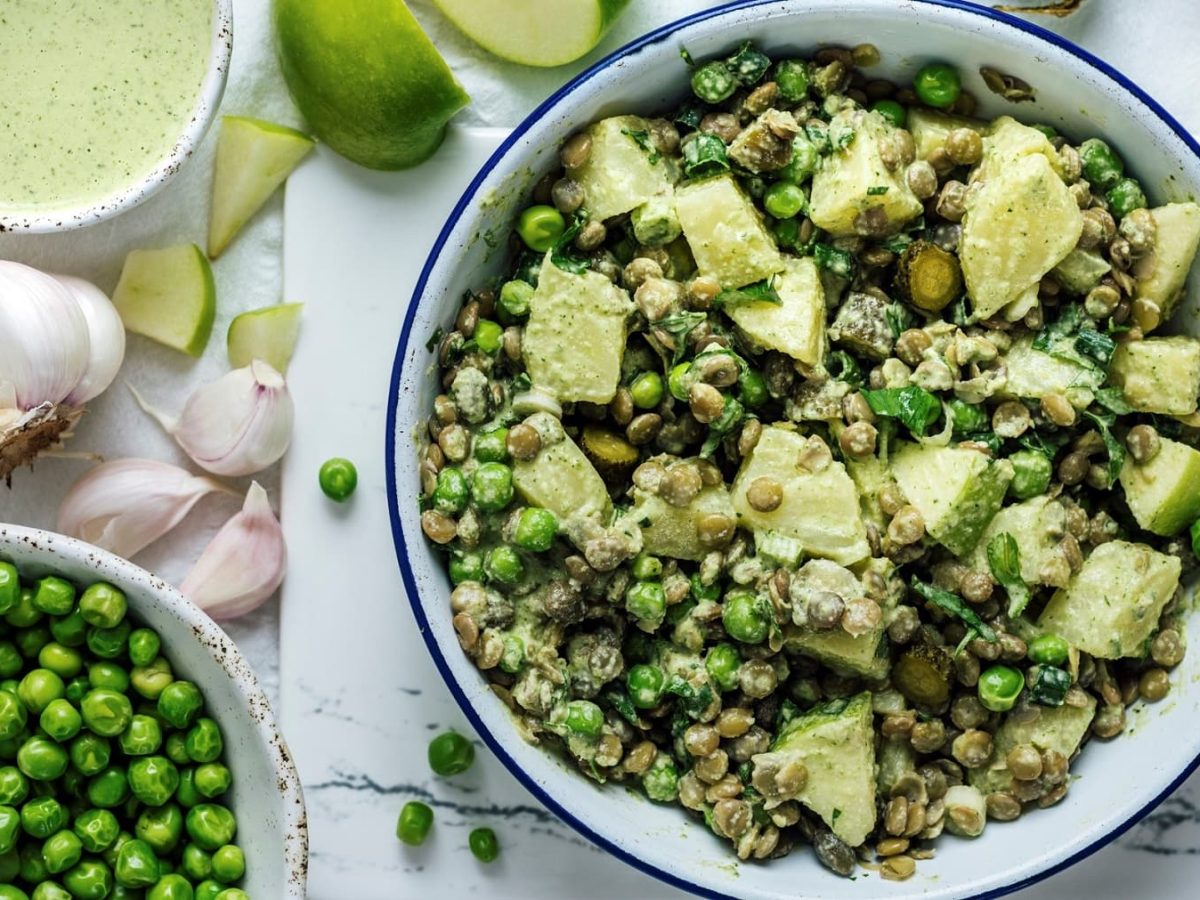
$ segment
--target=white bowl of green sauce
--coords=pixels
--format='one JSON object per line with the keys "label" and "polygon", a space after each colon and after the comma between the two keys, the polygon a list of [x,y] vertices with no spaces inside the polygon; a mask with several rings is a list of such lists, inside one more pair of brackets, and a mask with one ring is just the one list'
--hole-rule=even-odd
{"label": "white bowl of green sauce", "polygon": [[0,19],[4,20],[5,50],[0,59],[0,169],[0,232],[48,233],[72,229],[110,218],[140,203],[170,180],[199,144],[221,101],[232,50],[232,0],[37,0],[0,0]]}

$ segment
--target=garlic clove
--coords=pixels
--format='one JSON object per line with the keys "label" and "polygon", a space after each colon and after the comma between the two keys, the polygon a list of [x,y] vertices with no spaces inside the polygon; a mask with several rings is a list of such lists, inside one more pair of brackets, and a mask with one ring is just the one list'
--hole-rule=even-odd
{"label": "garlic clove", "polygon": [[278,589],[283,580],[286,567],[286,547],[281,526],[271,509],[266,491],[255,481],[247,493],[243,508],[222,527],[202,553],[180,587],[181,592],[215,619],[235,618],[258,607]]}
{"label": "garlic clove", "polygon": [[89,337],[89,354],[85,372],[66,399],[67,404],[79,406],[98,396],[108,388],[116,377],[124,358],[126,341],[124,325],[111,301],[99,288],[87,281],[71,276],[56,275],[56,279],[72,294],[84,317]]}
{"label": "garlic clove", "polygon": [[254,360],[249,366],[231,371],[216,381],[200,387],[187,400],[177,422],[165,425],[179,444],[199,466],[216,475],[242,476],[256,473],[277,462],[285,453],[290,443],[294,414],[293,401],[283,376],[265,362]]}
{"label": "garlic clove", "polygon": [[214,479],[194,475],[178,467],[154,460],[130,458],[111,461],[98,466],[75,483],[59,507],[57,528],[60,532],[82,539],[127,558],[132,556],[174,528],[202,497],[214,492],[233,493]]}

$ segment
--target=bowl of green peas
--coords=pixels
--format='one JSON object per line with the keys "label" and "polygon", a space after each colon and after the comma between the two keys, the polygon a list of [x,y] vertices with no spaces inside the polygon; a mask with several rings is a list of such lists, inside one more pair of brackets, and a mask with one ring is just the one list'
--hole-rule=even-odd
{"label": "bowl of green peas", "polygon": [[236,900],[304,897],[307,860],[307,825],[299,778],[255,674],[220,627],[167,583],[126,561],[83,542],[44,531],[0,524],[0,900],[53,900],[121,898],[148,900]]}

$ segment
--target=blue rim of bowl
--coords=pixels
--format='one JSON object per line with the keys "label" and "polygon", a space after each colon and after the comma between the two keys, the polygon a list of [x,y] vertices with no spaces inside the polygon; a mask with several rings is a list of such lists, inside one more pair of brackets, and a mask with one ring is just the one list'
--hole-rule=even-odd
{"label": "blue rim of bowl", "polygon": [[[452,695],[477,733],[502,763],[535,798],[576,831],[627,864],[671,886],[704,897],[728,900],[735,898],[687,880],[643,860],[602,835],[572,814],[542,787],[512,757],[479,716],[459,686],[425,616],[411,569],[406,563],[409,557],[399,513],[395,467],[397,410],[402,373],[417,309],[431,272],[459,218],[463,215],[482,183],[520,138],[551,109],[583,84],[613,64],[667,38],[683,28],[742,9],[775,3],[779,0],[735,0],[671,22],[632,41],[577,75],[543,102],[515,128],[480,169],[458,201],[439,234],[422,269],[405,316],[393,366],[388,402],[385,464],[392,535],[403,583],[423,640]],[[920,3],[970,13],[1020,30],[1072,55],[1114,81],[1157,116],[1199,158],[1200,144],[1168,111],[1129,78],[1110,65],[1062,36],[1020,18],[961,0],[915,0]],[[1085,859],[1125,833],[1171,794],[1200,766],[1199,755],[1160,793],[1120,824],[1065,859],[1034,874],[974,896],[978,900],[998,898],[1041,881]]]}

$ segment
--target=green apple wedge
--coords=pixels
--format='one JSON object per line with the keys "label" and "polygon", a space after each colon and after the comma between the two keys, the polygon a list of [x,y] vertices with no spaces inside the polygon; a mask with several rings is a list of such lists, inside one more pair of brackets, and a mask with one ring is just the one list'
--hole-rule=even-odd
{"label": "green apple wedge", "polygon": [[216,306],[216,291],[212,270],[204,251],[194,243],[164,248],[132,250],[127,256],[112,301],[128,331],[143,335],[167,346],[195,357],[202,355],[212,330]]}
{"label": "green apple wedge", "polygon": [[294,129],[257,119],[237,116],[224,116],[217,145],[208,238],[208,256],[215,260],[246,223],[261,207],[316,144],[312,138]]}
{"label": "green apple wedge", "polygon": [[426,160],[443,141],[447,122],[470,99],[404,3],[396,0],[274,0],[274,19],[280,62],[289,90],[313,133],[343,157],[368,168],[390,170],[409,168]]}
{"label": "green apple wedge", "polygon": [[535,67],[554,67],[577,60],[598,45],[611,25],[631,0],[497,0],[434,0],[437,7],[467,36],[489,52],[512,62]]}
{"label": "green apple wedge", "polygon": [[235,369],[247,366],[255,359],[265,361],[277,371],[285,374],[298,338],[303,304],[292,303],[271,306],[246,312],[235,317],[230,325],[227,336],[227,348],[230,365]]}

